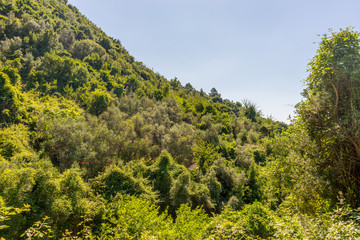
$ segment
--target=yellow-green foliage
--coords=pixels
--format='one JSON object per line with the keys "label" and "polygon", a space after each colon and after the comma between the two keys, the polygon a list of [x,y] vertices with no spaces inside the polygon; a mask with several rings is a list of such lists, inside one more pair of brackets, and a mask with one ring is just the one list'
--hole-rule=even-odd
{"label": "yellow-green foliage", "polygon": [[172,220],[166,213],[158,214],[157,207],[146,201],[146,200],[119,194],[113,199],[111,204],[107,208],[103,216],[103,221],[101,228],[100,238],[117,239],[149,239],[153,238],[166,239],[174,239],[170,237],[173,236],[171,229],[172,224]]}
{"label": "yellow-green foliage", "polygon": [[22,96],[18,89],[14,86],[11,83],[10,79],[6,73],[0,72],[0,117],[1,123],[3,123],[11,121],[18,121],[20,120],[19,109],[21,104]]}
{"label": "yellow-green foliage", "polygon": [[0,189],[4,198],[4,200],[12,206],[14,205],[18,207],[23,205],[29,203],[29,194],[33,190],[33,186],[35,182],[36,175],[36,171],[32,168],[28,168],[24,167],[19,169],[7,169],[1,173],[0,182]]}
{"label": "yellow-green foliage", "polygon": [[29,138],[29,132],[27,127],[22,124],[14,124],[6,128],[0,129],[0,154],[8,160],[14,161],[19,160],[19,161],[24,160],[29,160],[33,157],[34,153],[30,145]]}

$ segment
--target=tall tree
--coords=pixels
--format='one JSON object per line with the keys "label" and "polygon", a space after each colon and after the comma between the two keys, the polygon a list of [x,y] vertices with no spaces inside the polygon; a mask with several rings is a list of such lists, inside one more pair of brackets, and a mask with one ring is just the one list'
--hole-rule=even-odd
{"label": "tall tree", "polygon": [[360,51],[359,36],[357,32],[348,28],[337,33],[331,32],[330,34],[323,37],[316,55],[309,65],[309,75],[305,82],[306,88],[303,94],[306,99],[298,105],[299,118],[307,131],[310,137],[316,144],[318,150],[321,155],[319,159],[319,168],[322,174],[335,186],[338,191],[342,191],[349,202],[354,206],[360,206],[360,102]]}

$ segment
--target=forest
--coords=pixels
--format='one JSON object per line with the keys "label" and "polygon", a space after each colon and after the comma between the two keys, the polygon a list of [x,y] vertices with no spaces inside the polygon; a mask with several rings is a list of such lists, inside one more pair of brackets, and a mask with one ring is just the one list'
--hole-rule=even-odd
{"label": "forest", "polygon": [[260,109],[251,101],[234,102],[225,98],[213,87],[209,93],[194,89],[190,83],[182,85],[177,78],[168,80],[131,56],[118,40],[108,36],[66,0],[0,0],[0,239],[209,239],[360,239],[360,34],[351,28],[328,32],[321,37],[316,54],[308,65],[308,76],[304,81],[303,100],[296,105],[296,117],[288,125],[263,116]]}

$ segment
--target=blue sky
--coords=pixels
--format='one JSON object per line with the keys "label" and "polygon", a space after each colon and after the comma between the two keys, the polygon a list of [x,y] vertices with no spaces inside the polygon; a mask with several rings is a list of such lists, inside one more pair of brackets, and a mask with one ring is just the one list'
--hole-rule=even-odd
{"label": "blue sky", "polygon": [[110,36],[119,40],[135,59],[169,79],[176,77],[184,84],[189,83],[198,90],[202,88],[207,93],[214,86],[223,97],[234,101],[249,100],[256,104],[265,117],[270,116],[277,120],[288,122],[288,116],[294,112],[294,105],[301,100],[302,82],[306,77],[307,65],[315,54],[321,35],[327,32],[329,28],[336,30],[350,26],[358,30],[360,1],[308,0],[297,1],[287,0],[247,0],[122,0],[68,0],[74,5],[94,23]]}

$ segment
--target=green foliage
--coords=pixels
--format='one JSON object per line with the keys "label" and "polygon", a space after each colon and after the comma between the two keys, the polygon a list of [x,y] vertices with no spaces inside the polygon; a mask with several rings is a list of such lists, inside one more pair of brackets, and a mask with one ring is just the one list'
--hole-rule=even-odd
{"label": "green foliage", "polygon": [[202,183],[207,186],[208,189],[210,194],[211,198],[216,205],[217,209],[219,210],[221,206],[221,200],[222,186],[218,179],[217,179],[215,170],[211,169],[202,179]]}
{"label": "green foliage", "polygon": [[[216,180],[212,177],[206,181],[209,185],[211,194],[217,196],[220,189],[221,189],[220,195],[217,202],[217,210],[221,210],[223,206],[227,203],[232,196],[234,196],[240,201],[242,201],[244,192],[243,193],[245,183],[246,181],[245,177],[244,172],[238,173],[235,168],[228,167],[225,162],[226,161],[222,160],[217,160],[214,164],[210,169],[209,173],[209,177],[215,173]],[[220,183],[221,187],[217,184]]]}
{"label": "green foliage", "polygon": [[97,90],[92,93],[91,99],[89,105],[89,112],[92,114],[97,116],[104,112],[110,104],[113,99],[109,93],[105,91]]}
{"label": "green foliage", "polygon": [[125,86],[128,92],[134,92],[140,87],[140,83],[136,75],[131,75],[126,79]]}
{"label": "green foliage", "polygon": [[4,199],[6,203],[13,206],[17,206],[30,203],[29,195],[33,189],[33,186],[35,181],[35,177],[36,171],[33,169],[24,167],[19,169],[8,169],[2,172],[0,179],[0,190]]}
{"label": "green foliage", "polygon": [[29,135],[28,128],[21,124],[16,125],[12,125],[7,128],[0,129],[0,154],[8,160],[13,159],[11,160],[20,159],[18,160],[26,159],[30,160],[33,156],[33,153],[29,143]]}
{"label": "green foliage", "polygon": [[191,208],[188,204],[184,204],[177,210],[176,215],[177,217],[174,224],[173,229],[174,232],[173,239],[203,239],[202,233],[206,227],[209,220],[208,216],[205,214],[204,210],[198,208],[193,210]]}
{"label": "green foliage", "polygon": [[257,112],[256,105],[253,103],[247,100],[245,100],[244,99],[243,104],[245,108],[245,116],[253,122],[254,122],[258,121],[256,120]]}
{"label": "green foliage", "polygon": [[27,230],[26,231],[21,237],[27,236],[27,239],[35,239],[39,238],[40,239],[45,237],[48,238],[52,238],[53,236],[51,228],[46,221],[48,220],[48,217],[46,217],[41,221],[35,222],[33,226]]}
{"label": "green foliage", "polygon": [[103,195],[108,200],[115,196],[119,193],[122,194],[126,194],[143,198],[153,202],[155,201],[155,195],[152,191],[146,184],[145,179],[138,178],[134,178],[130,173],[126,172],[120,168],[115,166],[110,166],[105,170],[103,174],[100,175],[93,180],[94,189],[99,193]]}
{"label": "green foliage", "polygon": [[245,201],[247,203],[252,203],[256,201],[261,201],[262,195],[260,188],[259,175],[257,171],[258,171],[255,162],[252,162],[247,172],[247,182],[244,195]]}
{"label": "green foliage", "polygon": [[176,180],[170,190],[170,197],[172,205],[177,209],[178,208],[183,204],[191,202],[190,201],[190,192],[189,188],[190,182],[190,174],[186,171],[182,172]]}
{"label": "green foliage", "polygon": [[76,58],[81,59],[83,59],[89,55],[95,53],[93,54],[97,54],[100,56],[104,55],[106,52],[106,50],[98,44],[92,40],[88,39],[86,39],[84,40],[76,41],[73,46],[71,51],[73,56]]}
{"label": "green foliage", "polygon": [[166,206],[170,206],[170,190],[174,180],[172,170],[175,166],[176,167],[171,155],[167,151],[163,151],[160,156],[156,163],[154,163],[150,170],[149,177],[153,184],[153,189],[159,193],[159,198],[160,202],[161,210],[164,210]]}
{"label": "green foliage", "polygon": [[195,130],[193,126],[189,124],[183,123],[182,124],[178,124],[171,127],[168,133],[164,137],[164,147],[170,152],[172,156],[175,156],[175,160],[179,163],[189,165],[193,156],[193,152],[192,148],[195,143]]}
{"label": "green foliage", "polygon": [[326,180],[325,176],[321,176],[321,169],[318,168],[317,161],[319,161],[314,144],[300,126],[295,125],[282,135],[277,135],[268,142],[268,162],[263,173],[267,183],[264,191],[269,203],[275,208],[283,202],[290,205],[293,210],[310,214],[321,213],[329,210],[329,205],[334,206],[338,192],[328,190],[332,189],[330,182]]}
{"label": "green foliage", "polygon": [[2,69],[3,74],[4,73],[9,77],[10,81],[13,86],[17,86],[18,85],[21,78],[18,72],[18,69],[16,68],[10,67],[12,66],[8,66]]}
{"label": "green foliage", "polygon": [[44,148],[52,160],[54,164],[62,169],[69,168],[75,161],[83,167],[89,169],[88,176],[93,176],[98,174],[98,172],[102,170],[110,159],[111,153],[109,150],[112,137],[111,132],[107,129],[105,125],[100,123],[97,119],[91,118],[87,121],[82,118],[68,118],[64,119],[60,118],[53,121],[46,121],[42,123],[45,134]]}
{"label": "green foliage", "polygon": [[95,53],[91,53],[90,55],[84,58],[84,62],[85,62],[89,63],[92,67],[98,70],[100,70],[102,67],[104,62],[103,61],[100,57],[99,54]]}
{"label": "green foliage", "polygon": [[360,51],[359,37],[358,33],[348,28],[337,33],[331,31],[329,36],[325,35],[320,44],[317,54],[309,65],[309,77],[305,80],[306,88],[304,92],[306,100],[299,104],[298,108],[299,118],[310,137],[315,143],[320,155],[321,159],[317,164],[322,170],[322,175],[331,176],[331,180],[334,187],[343,192],[354,207],[359,205],[359,195],[360,167],[359,163],[360,157],[360,132],[358,127],[360,123],[360,97],[359,93],[360,85],[359,77]]}
{"label": "green foliage", "polygon": [[112,202],[107,208],[103,216],[103,222],[100,229],[100,239],[149,239],[153,238],[166,239],[171,239],[172,232],[169,230],[173,221],[164,214],[158,214],[157,208],[146,200],[128,196],[126,195],[117,195],[112,201]]}
{"label": "green foliage", "polygon": [[208,170],[211,165],[220,157],[220,155],[214,146],[205,142],[201,140],[199,140],[195,146],[194,149],[194,160],[199,166],[200,170],[204,173]]}
{"label": "green foliage", "polygon": [[86,198],[90,193],[89,184],[85,182],[81,176],[81,172],[75,168],[71,168],[73,169],[66,170],[57,181],[59,191],[52,204],[50,208],[50,216],[53,220],[56,225],[57,229],[62,230],[62,231],[67,228],[74,228],[80,220],[79,221],[80,216],[83,216],[89,208],[88,201]]}
{"label": "green foliage", "polygon": [[264,238],[268,238],[272,237],[275,231],[274,227],[272,226],[273,218],[271,211],[258,202],[255,202],[251,205],[247,205],[242,211],[243,220],[242,218],[245,233],[249,235],[257,236],[264,239]]}
{"label": "green foliage", "polygon": [[[23,212],[25,212],[30,211],[30,207],[29,205],[25,205],[22,207],[18,208],[10,207],[6,207],[2,205],[0,205],[0,224],[2,224],[7,223],[5,222],[11,218],[11,216],[12,216],[20,214]],[[10,228],[10,226],[6,225],[0,225],[0,232],[4,229]]]}
{"label": "green foliage", "polygon": [[18,115],[19,113],[19,108],[21,104],[22,97],[20,92],[19,92],[17,88],[12,85],[8,75],[2,72],[0,72],[0,119],[1,123],[5,123],[11,121],[15,121],[19,120],[20,116]]}

